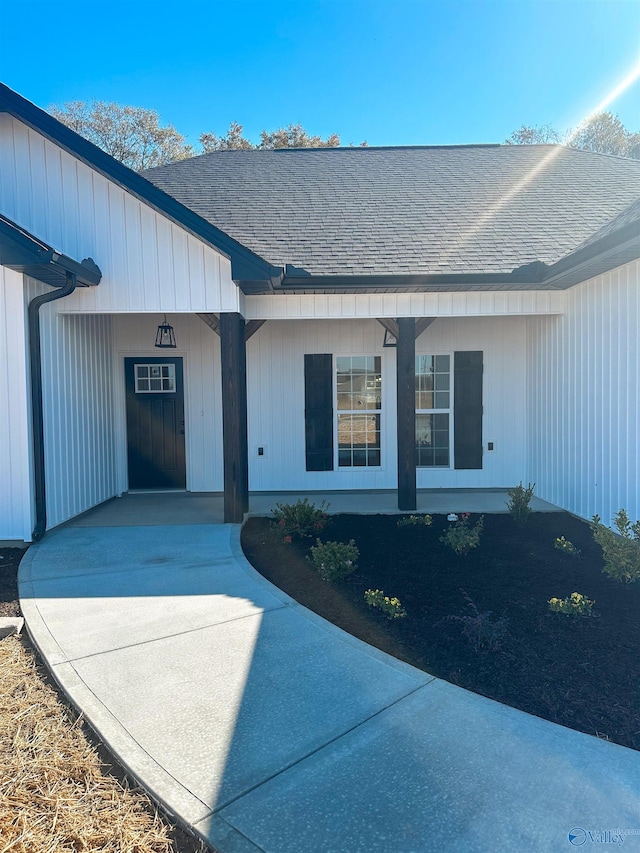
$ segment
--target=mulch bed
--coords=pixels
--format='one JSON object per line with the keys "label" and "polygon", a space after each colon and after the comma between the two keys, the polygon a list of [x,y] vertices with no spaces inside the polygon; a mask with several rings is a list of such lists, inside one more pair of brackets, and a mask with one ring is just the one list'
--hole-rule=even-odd
{"label": "mulch bed", "polygon": [[[247,558],[268,579],[304,605],[345,630],[395,656],[448,681],[548,720],[640,750],[640,584],[622,584],[602,574],[602,552],[592,539],[589,525],[565,513],[533,513],[526,525],[517,525],[509,515],[486,515],[480,547],[460,558],[438,539],[448,526],[445,516],[434,516],[432,527],[397,527],[398,516],[334,515],[320,537],[324,541],[355,541],[360,551],[358,570],[350,577],[330,584],[322,581],[305,558],[312,539],[287,545],[268,519],[251,517],[243,529],[242,545]],[[446,618],[471,613],[462,591],[482,610],[508,618],[508,631],[499,650],[477,652],[462,633],[462,623]],[[595,601],[593,618],[574,618],[550,612],[547,602],[552,597],[564,598],[576,591]],[[370,587],[400,599],[408,614],[391,622],[364,602],[363,592]],[[554,540],[563,535],[583,552],[574,559],[554,549]]]}

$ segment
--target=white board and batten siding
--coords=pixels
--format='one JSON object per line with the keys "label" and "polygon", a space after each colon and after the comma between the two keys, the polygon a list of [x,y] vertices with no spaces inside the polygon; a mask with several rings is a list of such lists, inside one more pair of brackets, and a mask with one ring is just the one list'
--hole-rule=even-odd
{"label": "white board and batten siding", "polygon": [[33,524],[33,512],[31,492],[31,442],[30,413],[27,380],[27,332],[23,278],[22,274],[0,266],[0,402],[0,505],[0,540],[30,541]]}
{"label": "white board and batten siding", "polygon": [[97,287],[80,289],[56,307],[59,312],[141,313],[238,311],[240,302],[239,290],[231,278],[231,265],[227,258],[95,170],[13,117],[0,112],[0,212],[61,252],[77,260],[91,256],[101,269],[104,277]]}
{"label": "white board and batten siding", "polygon": [[[249,340],[247,347],[247,366],[249,425],[249,484],[252,491],[306,490],[395,489],[397,484],[395,349],[382,347],[384,329],[375,320],[344,320],[299,322],[269,321]],[[510,486],[520,481],[526,474],[526,321],[522,317],[475,319],[438,319],[416,341],[416,352],[423,354],[452,353],[456,350],[482,350],[484,354],[484,421],[485,451],[482,470],[418,469],[418,488],[486,488]],[[378,355],[382,357],[382,466],[369,468],[343,468],[325,472],[305,471],[304,355],[309,353],[331,353],[335,355]],[[487,440],[494,441],[495,451],[486,452]],[[258,447],[264,447],[264,456],[258,456]]]}
{"label": "white board and batten siding", "polygon": [[291,320],[347,319],[413,317],[471,317],[540,315],[559,314],[564,310],[564,291],[490,291],[462,292],[322,294],[298,294],[258,295],[245,297],[243,314],[248,319]]}
{"label": "white board and batten siding", "polygon": [[564,317],[528,319],[529,419],[530,479],[536,482],[536,494],[587,519],[597,512],[608,525],[619,508],[625,507],[634,521],[640,517],[640,261],[635,261],[566,291],[567,309]]}
{"label": "white board and batten siding", "polygon": [[[47,527],[51,528],[114,496],[117,492],[115,435],[113,414],[114,404],[113,381],[113,340],[112,319],[109,315],[68,316],[57,314],[54,303],[41,307],[41,330],[47,521]],[[24,293],[25,302],[50,289],[46,285],[25,278]],[[27,458],[31,455],[30,448],[24,451]]]}

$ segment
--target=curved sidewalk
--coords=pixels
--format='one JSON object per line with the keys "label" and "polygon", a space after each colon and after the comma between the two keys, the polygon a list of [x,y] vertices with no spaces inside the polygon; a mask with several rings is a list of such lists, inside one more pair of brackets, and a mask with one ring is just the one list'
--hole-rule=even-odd
{"label": "curved sidewalk", "polygon": [[153,796],[223,853],[421,853],[425,851],[555,851],[596,844],[599,832],[628,830],[623,849],[640,850],[640,754],[517,711],[434,678],[360,642],[306,610],[262,578],[243,558],[236,525],[195,524],[152,527],[66,527],[54,531],[26,553],[20,569],[20,597],[28,630],[60,685],[122,762]]}

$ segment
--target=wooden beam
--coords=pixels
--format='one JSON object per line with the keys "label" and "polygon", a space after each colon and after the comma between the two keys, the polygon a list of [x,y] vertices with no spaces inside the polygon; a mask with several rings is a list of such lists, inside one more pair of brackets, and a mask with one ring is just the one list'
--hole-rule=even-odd
{"label": "wooden beam", "polygon": [[396,319],[390,318],[377,318],[377,322],[381,325],[397,340],[398,334],[398,324]]}
{"label": "wooden beam", "polygon": [[[198,313],[197,316],[205,322],[216,334],[220,335],[220,318],[217,314],[211,313]],[[265,318],[260,320],[250,320],[245,323],[245,342],[249,340],[262,326],[266,322]]]}
{"label": "wooden beam", "polygon": [[220,319],[222,394],[223,447],[224,486],[224,523],[241,523],[244,515],[248,510],[248,451],[245,322],[243,317],[238,313],[222,313]]}
{"label": "wooden beam", "polygon": [[220,335],[220,319],[217,314],[211,313],[198,313],[197,316],[205,322],[216,334]]}
{"label": "wooden beam", "polygon": [[245,326],[245,342],[249,340],[267,321],[264,319],[259,319],[253,320],[246,321]]}
{"label": "wooden beam", "polygon": [[422,318],[417,318],[415,324],[415,339],[417,340],[420,335],[433,323],[436,318],[430,317],[424,317]]}
{"label": "wooden beam", "polygon": [[[377,318],[377,322],[380,323],[397,341],[398,335],[398,320],[391,318]],[[436,318],[430,317],[422,317],[420,318],[415,318],[415,340],[433,323]]]}
{"label": "wooden beam", "polygon": [[416,464],[415,460],[416,446],[415,407],[415,351],[416,323],[415,318],[404,318],[398,318],[398,334],[396,352],[397,392],[397,447],[398,469],[398,509],[414,511],[417,505],[416,486]]}

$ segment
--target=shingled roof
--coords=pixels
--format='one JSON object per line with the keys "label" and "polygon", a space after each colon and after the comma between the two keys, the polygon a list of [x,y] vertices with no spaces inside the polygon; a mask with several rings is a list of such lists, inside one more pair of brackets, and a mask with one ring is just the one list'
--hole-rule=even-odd
{"label": "shingled roof", "polygon": [[290,265],[287,273],[299,276],[381,276],[506,274],[537,261],[550,265],[612,228],[616,217],[627,223],[628,211],[640,197],[640,162],[556,146],[489,146],[304,149],[216,152],[143,172],[144,177],[275,266]]}

